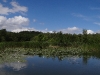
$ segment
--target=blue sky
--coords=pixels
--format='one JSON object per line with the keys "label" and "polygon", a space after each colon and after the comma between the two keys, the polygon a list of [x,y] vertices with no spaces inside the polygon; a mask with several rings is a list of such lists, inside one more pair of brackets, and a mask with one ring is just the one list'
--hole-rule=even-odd
{"label": "blue sky", "polygon": [[81,33],[83,29],[87,29],[88,31],[88,33],[95,33],[100,32],[100,0],[0,0],[0,29],[4,28],[8,30],[9,31],[15,31],[32,30],[40,31],[44,32],[61,31],[64,33]]}

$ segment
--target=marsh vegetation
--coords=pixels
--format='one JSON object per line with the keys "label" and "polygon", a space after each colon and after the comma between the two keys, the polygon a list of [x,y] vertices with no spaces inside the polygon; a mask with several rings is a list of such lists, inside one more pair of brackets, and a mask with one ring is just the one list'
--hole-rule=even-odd
{"label": "marsh vegetation", "polygon": [[[93,34],[87,34],[87,30],[83,30],[83,34],[63,34],[62,32],[46,33],[31,31],[24,31],[17,33],[6,31],[5,29],[1,29],[3,30],[0,30],[0,74],[3,75],[34,75],[32,74],[39,75],[67,75],[80,75],[84,74],[85,75],[100,74],[100,35],[99,33]],[[93,69],[96,68],[95,70]],[[88,71],[87,69],[88,67]]]}
{"label": "marsh vegetation", "polygon": [[10,48],[12,48],[12,50],[8,50],[9,53],[11,51],[15,49],[13,48],[22,48],[26,49],[27,53],[25,54],[34,54],[34,50],[36,53],[37,49],[39,52],[46,50],[49,54],[51,51],[52,55],[54,53],[55,55],[57,51],[58,53],[56,54],[64,55],[64,54],[81,55],[85,54],[94,55],[99,55],[100,51],[100,35],[99,33],[93,34],[87,34],[87,30],[84,29],[83,32],[83,34],[67,34],[69,33],[63,34],[62,32],[46,33],[39,32],[33,31],[24,31],[17,33],[6,31],[6,29],[2,29],[1,31],[0,29],[0,53],[5,53],[5,49],[6,50]]}

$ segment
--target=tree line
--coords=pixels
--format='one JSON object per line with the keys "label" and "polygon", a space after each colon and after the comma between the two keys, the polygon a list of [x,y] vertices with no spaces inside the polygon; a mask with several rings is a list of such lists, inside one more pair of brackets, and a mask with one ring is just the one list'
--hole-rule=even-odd
{"label": "tree line", "polygon": [[82,44],[94,45],[94,44],[99,46],[100,44],[100,35],[99,33],[93,34],[87,34],[87,30],[84,29],[83,32],[83,34],[68,34],[70,33],[63,34],[60,30],[60,32],[49,33],[48,31],[48,33],[44,33],[37,31],[22,31],[17,33],[13,32],[6,31],[6,29],[1,29],[0,32],[0,42],[27,42],[25,41],[32,42],[37,42],[41,44],[45,43],[49,45],[58,46],[62,46],[66,47],[69,46],[67,47],[74,46],[76,47]]}

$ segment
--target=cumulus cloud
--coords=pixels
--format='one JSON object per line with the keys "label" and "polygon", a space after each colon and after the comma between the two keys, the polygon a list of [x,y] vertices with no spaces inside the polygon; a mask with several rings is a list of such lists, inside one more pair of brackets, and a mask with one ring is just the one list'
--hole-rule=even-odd
{"label": "cumulus cloud", "polygon": [[[10,13],[17,13],[15,12],[23,13],[28,11],[28,8],[24,6],[20,6],[17,2],[13,1],[9,4],[11,4],[12,8],[6,7],[1,4],[0,5],[0,14],[3,15],[8,15]],[[5,0],[5,1],[6,1],[7,0]]]}
{"label": "cumulus cloud", "polygon": [[87,34],[94,34],[94,31],[90,30],[87,30]]}
{"label": "cumulus cloud", "polygon": [[[66,33],[75,34],[73,33],[78,34],[82,34],[83,31],[82,28],[74,27],[69,27],[65,29],[61,29],[60,31],[64,32],[62,33]],[[88,31],[87,29],[87,34],[94,34],[95,32],[94,31],[89,29]]]}
{"label": "cumulus cloud", "polygon": [[[78,34],[82,34],[83,30],[81,28],[75,27],[67,27],[69,28],[57,30],[57,32],[61,31],[62,33],[66,33],[75,34],[73,33]],[[40,30],[44,33],[48,33],[46,32],[52,33],[55,31],[50,31],[46,28],[45,30]],[[94,34],[95,32],[94,31],[89,29],[88,31],[87,29],[87,34]]]}
{"label": "cumulus cloud", "polygon": [[33,28],[25,27],[21,27],[23,28],[19,28],[12,30],[12,32],[16,32],[27,31],[40,31]]}
{"label": "cumulus cloud", "polygon": [[4,16],[0,16],[0,29],[7,29],[8,31],[12,31],[16,29],[20,29],[23,28],[23,27],[28,25],[29,21],[29,19],[21,16],[15,16],[12,18],[8,18]]}
{"label": "cumulus cloud", "polygon": [[[7,7],[0,3],[0,15],[1,15],[3,16],[0,16],[0,29],[5,29],[9,31],[19,31],[26,30],[30,30],[30,28],[25,28],[29,23],[29,19],[25,17],[19,16],[15,16],[11,18],[6,18],[8,17],[2,15],[10,15],[8,14],[12,13],[19,13],[23,14],[28,11],[28,8],[24,6],[18,5],[20,4],[14,1],[13,1],[10,3],[11,7],[12,8]],[[7,2],[7,0],[3,0],[3,2]],[[31,28],[31,30],[32,30],[32,29]]]}
{"label": "cumulus cloud", "polygon": [[13,10],[7,7],[4,7],[1,3],[0,5],[0,14],[3,15],[8,15],[8,13],[9,13]]}
{"label": "cumulus cloud", "polygon": [[68,28],[59,30],[60,31],[62,31],[64,33],[71,33],[72,34],[77,33],[75,34],[81,33],[81,29],[80,29],[76,27],[72,27],[70,28],[69,26]]}
{"label": "cumulus cloud", "polygon": [[48,33],[53,33],[53,31],[49,31],[47,28],[43,30],[40,31],[44,33],[50,32]]}
{"label": "cumulus cloud", "polygon": [[27,7],[23,6],[20,6],[17,2],[13,1],[14,2],[11,2],[12,7],[13,5],[12,12],[12,13],[19,12],[27,12]]}

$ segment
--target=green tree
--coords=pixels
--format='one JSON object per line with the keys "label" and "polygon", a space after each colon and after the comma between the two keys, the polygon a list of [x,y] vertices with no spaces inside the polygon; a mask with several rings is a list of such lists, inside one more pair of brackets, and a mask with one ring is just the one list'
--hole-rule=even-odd
{"label": "green tree", "polygon": [[87,30],[85,29],[83,29],[83,43],[87,43],[88,41],[87,34]]}

